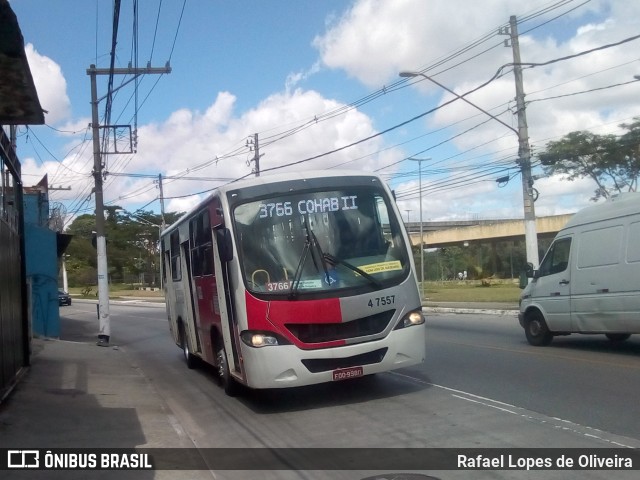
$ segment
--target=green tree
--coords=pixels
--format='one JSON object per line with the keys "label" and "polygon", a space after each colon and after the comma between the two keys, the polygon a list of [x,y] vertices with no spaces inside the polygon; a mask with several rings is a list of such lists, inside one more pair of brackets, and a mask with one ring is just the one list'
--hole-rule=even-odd
{"label": "green tree", "polygon": [[[162,219],[160,215],[149,211],[143,211],[133,214],[118,207],[106,207],[105,233],[107,242],[107,253],[110,281],[120,283],[137,282],[143,278],[146,285],[158,286],[160,281],[159,235]],[[92,241],[95,230],[95,215],[87,215],[78,216],[66,231],[73,236],[68,249],[67,267],[70,286],[97,285],[97,264],[96,251]],[[182,214],[177,212],[165,214],[167,224],[173,223]]]}
{"label": "green tree", "polygon": [[613,194],[636,190],[640,168],[640,117],[636,117],[631,124],[620,124],[627,132],[620,137],[613,135],[600,135],[585,131],[576,131],[568,134],[558,141],[549,142],[546,146],[546,150],[538,155],[546,174],[558,174],[563,175],[565,179],[572,181],[578,178],[591,178],[596,184],[593,200],[601,198],[608,198]]}

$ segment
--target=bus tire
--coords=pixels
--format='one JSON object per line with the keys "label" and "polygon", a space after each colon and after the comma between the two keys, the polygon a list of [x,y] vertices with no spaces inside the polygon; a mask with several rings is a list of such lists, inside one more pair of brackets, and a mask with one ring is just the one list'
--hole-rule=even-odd
{"label": "bus tire", "polygon": [[535,310],[527,314],[525,325],[525,334],[529,344],[535,346],[546,346],[550,344],[553,338],[553,334],[549,330],[543,315],[539,311]]}
{"label": "bus tire", "polygon": [[625,341],[630,338],[631,334],[625,333],[607,333],[609,334],[605,334],[608,339],[613,342],[621,342]]}
{"label": "bus tire", "polygon": [[186,364],[189,369],[194,369],[196,366],[197,358],[190,352],[187,339],[186,334],[183,323],[180,321],[179,326],[180,347],[183,351],[184,359],[185,357]]}
{"label": "bus tire", "polygon": [[223,345],[218,345],[216,356],[216,366],[218,382],[228,396],[236,396],[239,392],[239,385],[231,375],[229,368],[225,349]]}

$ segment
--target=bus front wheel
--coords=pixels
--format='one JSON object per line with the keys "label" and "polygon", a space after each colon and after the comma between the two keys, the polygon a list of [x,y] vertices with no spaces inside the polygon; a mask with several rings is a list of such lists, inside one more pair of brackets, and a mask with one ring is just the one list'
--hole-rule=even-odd
{"label": "bus front wheel", "polygon": [[230,396],[236,396],[238,393],[239,386],[230,374],[225,347],[219,344],[216,357],[218,380],[219,384],[222,386],[226,394]]}

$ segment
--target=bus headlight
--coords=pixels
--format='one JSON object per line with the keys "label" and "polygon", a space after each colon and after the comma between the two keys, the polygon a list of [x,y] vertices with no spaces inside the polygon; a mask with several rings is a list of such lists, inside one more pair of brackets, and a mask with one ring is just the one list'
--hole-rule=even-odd
{"label": "bus headlight", "polygon": [[267,346],[274,346],[279,345],[278,338],[274,335],[267,333],[247,331],[241,332],[241,338],[244,343],[250,347],[259,348]]}
{"label": "bus headlight", "polygon": [[421,310],[414,310],[405,315],[398,323],[395,328],[395,330],[401,329],[415,325],[420,325],[425,323],[425,318]]}

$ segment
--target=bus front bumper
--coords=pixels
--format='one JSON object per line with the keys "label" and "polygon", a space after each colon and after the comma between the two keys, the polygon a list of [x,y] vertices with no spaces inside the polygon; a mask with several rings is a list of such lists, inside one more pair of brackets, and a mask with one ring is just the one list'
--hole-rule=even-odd
{"label": "bus front bumper", "polygon": [[[253,348],[242,344],[242,351],[248,387],[257,389],[272,388],[283,388],[308,385],[352,378],[406,367],[422,363],[425,358],[425,324],[392,331],[388,336],[382,339],[363,343],[329,348],[310,350],[303,350],[293,345],[284,345]],[[383,356],[374,363],[358,364],[350,364],[352,356],[358,359],[375,357],[379,352],[384,352]],[[336,368],[329,367],[320,371],[316,368],[308,368],[304,363],[316,365],[350,365]]]}

